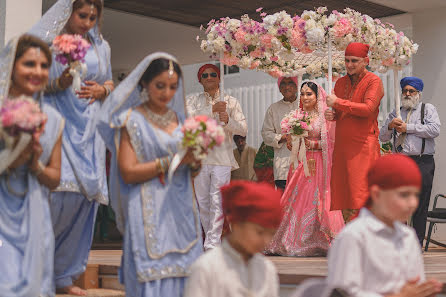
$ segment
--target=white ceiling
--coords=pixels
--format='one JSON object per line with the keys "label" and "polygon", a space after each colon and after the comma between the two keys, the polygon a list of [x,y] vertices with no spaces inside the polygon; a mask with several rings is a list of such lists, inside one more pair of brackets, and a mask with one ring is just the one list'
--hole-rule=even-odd
{"label": "white ceiling", "polygon": [[367,0],[368,2],[372,2],[404,11],[408,12],[412,12],[439,7],[446,7],[446,0]]}

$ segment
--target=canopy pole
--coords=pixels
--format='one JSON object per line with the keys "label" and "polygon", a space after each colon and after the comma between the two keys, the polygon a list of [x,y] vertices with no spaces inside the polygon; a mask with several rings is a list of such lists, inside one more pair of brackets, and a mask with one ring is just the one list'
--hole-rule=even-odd
{"label": "canopy pole", "polygon": [[220,101],[224,101],[224,65],[223,63],[224,53],[223,50],[220,54]]}
{"label": "canopy pole", "polygon": [[397,118],[401,119],[400,107],[401,105],[400,99],[399,84],[398,76],[399,72],[398,69],[394,68],[393,71],[394,87],[394,91],[395,109]]}
{"label": "canopy pole", "polygon": [[333,80],[332,61],[332,42],[331,35],[332,34],[328,33],[328,88],[327,92],[330,96],[332,94],[333,84]]}

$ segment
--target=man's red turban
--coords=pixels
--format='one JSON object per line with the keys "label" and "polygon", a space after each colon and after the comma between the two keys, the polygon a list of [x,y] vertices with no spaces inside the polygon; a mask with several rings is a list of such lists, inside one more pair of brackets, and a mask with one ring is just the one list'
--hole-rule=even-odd
{"label": "man's red turban", "polygon": [[276,190],[272,185],[265,183],[257,183],[246,181],[234,181],[229,184],[221,188],[221,190],[223,201],[223,210],[224,216],[228,219],[229,223],[234,222],[242,222],[246,221],[254,223],[266,228],[277,228],[280,224],[282,217],[282,208],[280,204],[280,200],[282,192]]}
{"label": "man's red turban", "polygon": [[345,51],[345,56],[352,56],[364,58],[368,56],[369,46],[369,45],[361,43],[353,42],[348,45]]}
{"label": "man's red turban", "polygon": [[206,69],[210,68],[214,70],[217,74],[220,79],[220,70],[216,65],[210,64],[204,64],[204,65],[200,67],[197,74],[198,80],[200,83],[201,81],[201,76]]}

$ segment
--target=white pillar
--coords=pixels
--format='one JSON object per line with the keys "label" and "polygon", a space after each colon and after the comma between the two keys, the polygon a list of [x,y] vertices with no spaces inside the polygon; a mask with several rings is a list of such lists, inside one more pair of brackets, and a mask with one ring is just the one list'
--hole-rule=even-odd
{"label": "white pillar", "polygon": [[0,0],[0,47],[7,43],[12,37],[17,36],[28,31],[40,18],[42,14],[42,0]]}
{"label": "white pillar", "polygon": [[[413,65],[413,75],[419,77],[424,81],[423,102],[428,103],[432,103],[437,109],[442,124],[440,135],[436,140],[436,148],[435,159],[436,165],[434,182],[432,191],[431,204],[436,193],[445,193],[444,181],[446,177],[446,156],[445,152],[446,146],[446,97],[445,93],[446,71],[446,60],[444,50],[446,47],[446,35],[444,31],[446,27],[446,19],[444,16],[446,13],[446,8],[440,8],[430,9],[413,13],[413,38],[419,45],[418,53],[414,56]],[[438,224],[438,232],[433,236],[437,239],[441,239],[446,240],[446,225]],[[439,206],[446,207],[446,203],[442,202]]]}

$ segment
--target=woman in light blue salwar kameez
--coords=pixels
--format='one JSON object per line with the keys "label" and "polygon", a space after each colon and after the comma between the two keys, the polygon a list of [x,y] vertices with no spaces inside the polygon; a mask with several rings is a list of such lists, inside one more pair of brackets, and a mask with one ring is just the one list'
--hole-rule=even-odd
{"label": "woman in light blue salwar kameez", "polygon": [[199,168],[191,165],[195,160],[188,153],[170,181],[162,175],[182,138],[181,128],[186,115],[181,71],[174,57],[163,53],[156,53],[146,57],[116,89],[109,97],[101,109],[98,128],[112,154],[110,182],[111,202],[117,216],[117,224],[124,236],[124,251],[120,273],[121,280],[125,284],[126,296],[133,297],[166,296],[173,297],[182,296],[185,282],[190,266],[202,253],[202,243],[200,223],[191,181],[191,173]]}
{"label": "woman in light blue salwar kameez", "polygon": [[62,168],[61,183],[51,196],[51,210],[55,239],[55,252],[54,267],[56,288],[60,291],[80,295],[86,294],[83,290],[73,285],[73,281],[85,270],[94,232],[94,224],[99,203],[108,204],[108,193],[105,168],[105,145],[96,129],[98,112],[104,99],[113,88],[110,58],[110,47],[100,34],[98,25],[104,5],[101,0],[59,0],[49,9],[38,23],[31,29],[30,34],[34,34],[49,43],[59,34],[82,34],[91,44],[85,59],[87,73],[83,81],[81,91],[76,93],[71,89],[72,78],[68,71],[67,67],[57,62],[53,63],[50,73],[50,82],[44,100],[62,114],[66,121],[62,142]]}
{"label": "woman in light blue salwar kameez", "polygon": [[[48,118],[43,132],[38,141],[27,133],[23,133],[15,149],[21,152],[16,159],[13,152],[5,154],[8,150],[2,146],[0,160],[0,268],[0,295],[6,297],[55,296],[53,268],[54,244],[54,238],[48,201],[50,190],[55,188],[59,184],[60,178],[61,154],[61,136],[64,125],[64,119],[50,106],[43,104],[41,108]],[[51,53],[47,45],[42,41],[34,37],[24,35],[19,38],[12,39],[0,54],[0,103],[7,97],[12,100],[22,95],[38,98],[48,80],[49,69],[51,62]]]}

